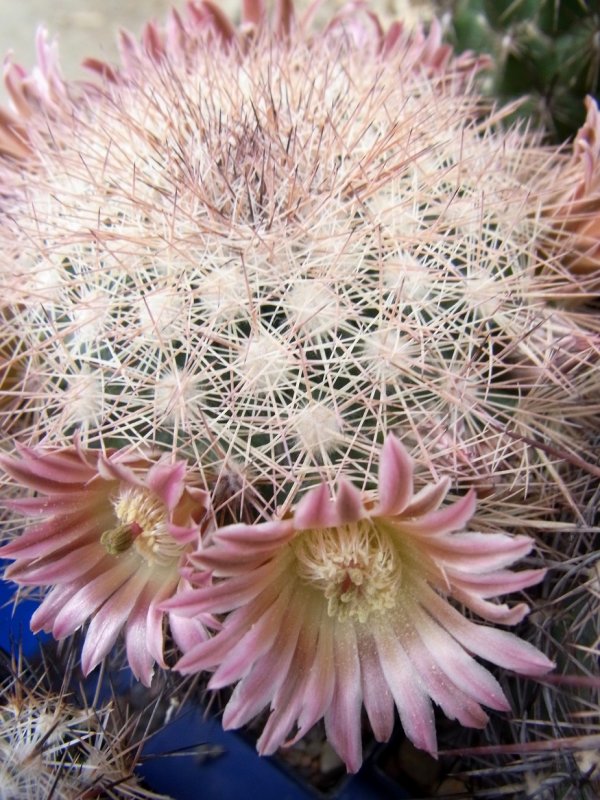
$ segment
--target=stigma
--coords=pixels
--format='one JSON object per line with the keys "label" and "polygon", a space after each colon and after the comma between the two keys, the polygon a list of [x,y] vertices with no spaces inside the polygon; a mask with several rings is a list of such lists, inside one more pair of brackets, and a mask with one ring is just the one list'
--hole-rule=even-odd
{"label": "stigma", "polygon": [[166,566],[181,556],[182,549],[169,533],[167,511],[163,503],[150,491],[143,488],[133,487],[121,491],[112,503],[116,522],[114,527],[101,533],[100,542],[108,554],[117,556],[129,551],[134,551],[150,566]]}

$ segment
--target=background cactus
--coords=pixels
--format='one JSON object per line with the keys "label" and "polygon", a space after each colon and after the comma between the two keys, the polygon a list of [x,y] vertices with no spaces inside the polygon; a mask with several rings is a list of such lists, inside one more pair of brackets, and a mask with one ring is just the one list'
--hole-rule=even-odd
{"label": "background cactus", "polygon": [[440,5],[449,11],[447,19],[449,39],[459,51],[470,49],[491,55],[493,62],[485,86],[490,95],[504,101],[526,97],[525,101],[518,113],[543,124],[558,141],[574,134],[585,118],[582,101],[586,94],[597,95],[600,77],[600,7],[597,0],[451,0]]}
{"label": "background cactus", "polygon": [[167,796],[158,794],[145,787],[134,771],[140,757],[142,746],[150,731],[143,714],[133,712],[115,696],[101,699],[99,690],[88,697],[80,676],[73,669],[74,648],[72,643],[54,652],[41,650],[37,660],[29,662],[19,653],[10,658],[0,650],[0,667],[2,678],[0,686],[0,796],[5,800],[18,800],[22,798],[41,800],[51,797],[57,800],[90,800],[100,797],[110,800],[170,800]]}

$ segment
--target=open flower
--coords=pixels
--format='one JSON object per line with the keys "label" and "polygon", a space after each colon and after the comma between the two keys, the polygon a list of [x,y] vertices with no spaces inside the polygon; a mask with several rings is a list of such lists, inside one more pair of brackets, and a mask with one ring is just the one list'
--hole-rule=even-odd
{"label": "open flower", "polygon": [[[20,485],[35,490],[36,496],[5,501],[5,506],[42,519],[0,549],[0,556],[16,560],[6,571],[6,576],[22,586],[53,586],[31,619],[32,631],[50,631],[58,640],[70,635],[90,619],[82,653],[82,666],[86,675],[106,656],[124,627],[127,657],[133,673],[148,686],[155,661],[163,666],[163,613],[158,604],[188,585],[179,573],[188,551],[198,548],[201,521],[206,514],[206,492],[186,484],[186,463],[154,461],[122,450],[106,455],[76,447],[52,451],[21,448],[19,457],[0,457],[0,466]],[[184,646],[205,638],[204,617],[184,625],[178,620],[172,633]]]}
{"label": "open flower", "polygon": [[224,728],[239,728],[269,704],[271,712],[257,746],[260,754],[272,754],[293,729],[292,744],[323,716],[328,739],[352,772],[361,767],[361,709],[364,704],[376,738],[382,742],[392,735],[395,703],[405,732],[417,747],[436,753],[436,737],[432,700],[449,716],[467,726],[483,727],[488,720],[480,704],[505,712],[510,707],[496,679],[473,658],[472,654],[524,675],[543,675],[553,664],[535,648],[510,633],[474,623],[446,601],[451,596],[487,620],[515,624],[529,611],[523,602],[512,609],[487,598],[528,587],[542,579],[544,570],[513,572],[505,568],[530,551],[533,542],[527,537],[493,533],[461,532],[474,512],[475,498],[473,492],[440,509],[450,484],[446,478],[413,494],[413,464],[406,450],[397,439],[389,435],[380,454],[378,501],[371,503],[342,478],[333,502],[324,483],[303,496],[291,518],[253,525],[235,524],[216,531],[211,545],[193,559],[221,582],[182,594],[165,604],[170,611],[194,618],[197,614],[231,612],[215,637],[191,647],[175,667],[185,674],[216,667],[209,686],[214,689],[239,681],[224,711]]}

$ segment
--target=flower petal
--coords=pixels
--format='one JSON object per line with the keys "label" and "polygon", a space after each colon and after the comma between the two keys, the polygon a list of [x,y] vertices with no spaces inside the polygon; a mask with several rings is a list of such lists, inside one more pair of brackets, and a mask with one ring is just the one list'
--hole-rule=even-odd
{"label": "flower petal", "polygon": [[446,573],[452,584],[485,598],[518,591],[536,584],[543,580],[546,573],[545,569],[523,570],[517,572],[506,570],[499,570],[479,575],[460,571],[452,568],[447,568]]}
{"label": "flower petal", "polygon": [[99,535],[98,524],[99,520],[94,518],[90,519],[89,510],[79,517],[60,515],[30,529],[0,548],[0,558],[35,558],[45,556],[75,543],[83,543],[92,539],[96,541]]}
{"label": "flower petal", "polygon": [[127,581],[132,572],[131,565],[128,558],[116,563],[111,559],[115,565],[104,570],[99,567],[90,579],[85,582],[69,599],[56,616],[52,631],[55,638],[60,639],[71,634],[76,630],[116,591]]}
{"label": "flower petal", "polygon": [[502,533],[488,533],[464,532],[433,539],[428,543],[427,551],[430,556],[457,570],[489,572],[510,565],[530,552],[534,544],[532,538],[525,536],[516,536],[512,537]]}
{"label": "flower petal", "polygon": [[362,762],[362,751],[360,718],[362,703],[360,664],[355,630],[353,624],[349,623],[335,633],[334,645],[335,685],[331,703],[324,716],[325,729],[328,739],[338,754],[344,761],[349,772],[357,772]]}
{"label": "flower petal", "polygon": [[413,497],[408,505],[403,509],[402,514],[407,517],[420,517],[435,511],[441,504],[448,492],[450,487],[450,479],[446,477],[436,483],[425,486]]}
{"label": "flower petal", "polygon": [[337,493],[335,499],[335,509],[336,525],[342,525],[355,522],[364,517],[366,513],[364,509],[361,493],[351,484],[346,479],[341,478],[338,483]]}
{"label": "flower petal", "polygon": [[314,661],[308,672],[304,696],[303,707],[299,715],[297,735],[289,743],[290,745],[306,734],[317,721],[323,717],[332,700],[336,677],[334,661],[334,626],[329,618],[325,607],[322,604],[320,609],[316,609],[311,616],[318,635],[315,651]]}
{"label": "flower petal", "polygon": [[394,435],[388,435],[382,448],[380,458],[378,490],[379,501],[372,514],[378,516],[393,516],[401,513],[410,502],[413,496],[413,462],[406,449]]}
{"label": "flower petal", "polygon": [[308,491],[301,499],[296,507],[294,514],[294,528],[297,530],[303,530],[313,528],[324,528],[336,526],[336,516],[334,506],[331,500],[329,489],[326,484],[323,483]]}
{"label": "flower petal", "polygon": [[476,502],[476,493],[471,489],[467,494],[452,504],[418,518],[405,519],[401,516],[391,520],[398,528],[402,535],[409,536],[434,536],[439,537],[452,532],[462,530],[474,514]]}
{"label": "flower petal", "polygon": [[184,481],[186,470],[186,464],[180,461],[172,464],[162,463],[158,463],[153,465],[148,472],[146,478],[146,484],[162,501],[170,512],[173,510],[181,500],[184,490]]}
{"label": "flower petal", "polygon": [[407,615],[407,623],[416,631],[423,642],[438,670],[445,674],[463,693],[476,701],[496,710],[505,711],[511,710],[508,702],[499,684],[492,674],[474,660],[457,641],[430,617],[415,605]]}
{"label": "flower petal", "polygon": [[359,639],[359,646],[361,669],[361,676],[363,699],[369,720],[376,740],[380,742],[386,742],[392,735],[394,723],[394,700],[384,676],[378,656],[375,641],[370,633],[362,633]]}
{"label": "flower petal", "polygon": [[276,600],[279,594],[278,585],[275,592],[271,587],[268,592],[264,592],[248,604],[239,608],[228,616],[226,625],[216,635],[185,653],[175,666],[176,669],[184,674],[192,674],[211,667],[215,667],[225,659],[231,648],[244,632],[259,622],[262,617]]}
{"label": "flower petal", "polygon": [[551,661],[532,645],[505,631],[474,623],[464,617],[432,590],[424,588],[419,598],[424,608],[466,649],[486,660],[523,675],[534,676],[544,675],[556,666]]}
{"label": "flower petal", "polygon": [[271,713],[266,723],[262,734],[257,743],[257,751],[262,754],[272,754],[280,745],[289,746],[297,737],[290,742],[283,741],[299,716],[305,700],[307,685],[309,681],[310,668],[313,663],[318,630],[312,625],[305,625],[300,628],[296,650],[293,657],[292,666],[285,681],[274,695],[271,705]]}
{"label": "flower petal", "polygon": [[238,728],[250,720],[272,699],[280,687],[287,679],[297,643],[299,633],[303,620],[301,616],[293,606],[287,614],[272,651],[256,661],[251,670],[237,685],[225,709],[223,717],[223,725],[225,729]]}
{"label": "flower petal", "polygon": [[0,467],[21,485],[47,493],[57,493],[73,491],[74,485],[80,487],[96,474],[83,459],[74,451],[60,453],[44,451],[40,453],[30,448],[20,448],[21,459],[0,456]]}
{"label": "flower petal", "polygon": [[290,584],[284,585],[282,593],[277,600],[262,616],[259,622],[249,628],[233,646],[222,661],[210,680],[210,689],[219,689],[242,678],[250,669],[255,660],[271,650],[282,628],[282,619],[286,613],[292,592]]}
{"label": "flower petal", "polygon": [[405,734],[415,746],[434,755],[438,752],[435,725],[432,705],[419,677],[410,662],[401,638],[397,637],[393,630],[375,626],[373,634],[383,673],[394,699]]}
{"label": "flower petal", "polygon": [[83,673],[87,676],[102,660],[108,653],[114,644],[137,599],[145,584],[147,578],[143,575],[134,574],[111,595],[93,617],[88,628],[82,650],[81,660]]}
{"label": "flower petal", "polygon": [[426,647],[418,630],[409,625],[405,630],[407,652],[427,691],[432,700],[438,705],[449,719],[456,719],[463,725],[476,728],[482,728],[488,722],[489,718],[478,703],[460,689],[454,681],[454,674],[449,675],[450,670],[440,669],[440,660],[437,656],[433,657],[430,651]]}
{"label": "flower petal", "polygon": [[157,606],[161,599],[172,593],[178,578],[173,577],[172,581],[158,588],[151,583],[147,583],[138,597],[136,602],[127,621],[125,637],[127,656],[128,662],[135,677],[145,685],[150,686],[153,674],[154,661],[165,669],[163,653],[164,636],[163,631],[163,612],[157,610]]}
{"label": "flower petal", "polygon": [[105,556],[102,550],[95,541],[90,544],[74,548],[59,556],[31,562],[18,561],[6,569],[5,576],[21,585],[35,585],[39,586],[58,583],[64,584],[75,580],[98,564]]}

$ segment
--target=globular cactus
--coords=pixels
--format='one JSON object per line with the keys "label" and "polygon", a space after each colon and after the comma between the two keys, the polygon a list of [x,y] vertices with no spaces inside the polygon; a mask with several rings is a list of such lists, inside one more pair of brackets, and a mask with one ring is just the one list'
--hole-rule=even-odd
{"label": "globular cactus", "polygon": [[[504,533],[533,535],[543,550],[558,529],[568,538],[589,527],[583,512],[598,474],[600,320],[595,312],[599,280],[589,250],[582,203],[597,185],[596,128],[592,122],[575,155],[542,144],[542,134],[503,124],[512,111],[482,100],[475,77],[481,63],[471,54],[454,57],[437,23],[409,34],[398,23],[384,31],[377,18],[357,3],[345,8],[320,32],[282,0],[271,21],[260,2],[248,0],[238,29],[211,2],[189,2],[184,19],[174,11],[163,28],[150,23],[139,41],[123,33],[121,66],[89,62],[95,78],[83,85],[63,80],[51,46],[39,35],[40,68],[32,77],[8,63],[5,77],[13,106],[0,123],[0,335],[9,345],[6,366],[11,402],[0,410],[13,427],[1,447],[28,446],[2,461],[13,478],[4,488],[9,508],[48,511],[44,527],[17,537],[7,550],[21,579],[41,566],[45,586],[62,578],[50,537],[82,533],[73,518],[84,496],[97,495],[100,478],[60,478],[59,464],[80,452],[105,477],[109,460],[187,461],[190,487],[208,498],[206,515],[198,516],[198,549],[182,576],[199,584],[208,575],[216,580],[197,589],[210,613],[223,614],[251,592],[255,568],[267,583],[271,561],[294,572],[293,556],[313,564],[286,584],[290,592],[315,577],[342,603],[373,577],[368,564],[384,561],[391,576],[387,603],[373,603],[385,629],[403,587],[401,568],[418,573],[426,559],[397,557],[386,537],[404,511],[406,529],[428,538],[436,591],[426,589],[430,574],[413,579],[432,604],[451,587],[444,533],[505,545]],[[157,534],[158,551],[176,571],[188,549],[160,549],[182,531],[166,513],[182,497],[173,490],[161,494],[160,535],[121,513],[118,496],[105,502],[106,516],[128,528],[123,536],[85,526],[85,546],[104,559],[90,617],[113,590],[104,583]],[[482,598],[532,585],[531,577],[503,569],[472,580],[488,620],[514,624],[525,614]],[[187,666],[215,666],[214,650],[247,635],[234,609],[220,634],[191,646]],[[80,573],[50,602],[50,617],[77,584],[76,601],[89,597]],[[352,722],[361,706],[338,674],[333,704],[352,703]],[[285,549],[296,533],[318,541],[321,532],[328,547]],[[361,762],[355,725],[349,753],[336,742],[352,770]],[[386,653],[386,675],[397,682],[395,639]],[[590,263],[589,269],[572,268],[574,238]],[[442,535],[437,526],[454,507],[465,511]],[[454,708],[447,685],[435,687],[435,665],[428,676],[448,708]],[[20,478],[40,496],[15,501]],[[438,602],[457,632],[473,629]],[[376,734],[385,739],[394,717],[381,693],[387,716]],[[240,677],[238,661],[219,678],[224,686]],[[151,612],[181,609],[179,596]],[[496,553],[489,570],[512,563]],[[357,600],[357,626],[370,624]],[[59,526],[63,506],[69,511],[69,529]],[[425,632],[435,629],[425,612],[419,618]],[[118,627],[128,624],[120,595]],[[366,556],[358,566],[353,551],[364,546]],[[229,578],[240,593],[225,598]],[[287,732],[283,720],[269,747]],[[430,700],[421,692],[418,718]],[[289,692],[309,673],[300,669]],[[155,567],[148,551],[142,573]],[[426,746],[434,748],[428,716]],[[583,188],[580,155],[588,166]],[[516,539],[526,555],[532,542]],[[551,663],[537,662],[537,676]],[[340,567],[329,585],[331,564]]]}
{"label": "globular cactus", "polygon": [[[485,524],[544,530],[565,507],[576,507],[579,476],[596,460],[589,432],[596,427],[598,317],[570,308],[587,286],[563,267],[550,211],[578,177],[564,154],[543,148],[535,136],[501,127],[502,110],[488,117],[473,84],[473,59],[452,59],[434,24],[427,38],[392,27],[386,35],[367,13],[347,9],[317,38],[309,39],[298,22],[263,46],[266,28],[240,38],[213,9],[203,17],[192,3],[185,31],[174,14],[165,32],[149,25],[142,45],[124,36],[121,72],[93,63],[101,77],[96,87],[64,83],[43,36],[38,40],[46,71],[44,90],[9,67],[7,84],[21,116],[5,133],[19,143],[2,163],[3,340],[20,342],[10,360],[12,404],[17,386],[26,444],[67,445],[75,432],[88,447],[147,446],[180,453],[198,465],[205,485],[219,501],[216,513],[252,521],[293,503],[299,491],[343,471],[360,485],[374,487],[374,453],[390,430],[411,446],[424,483],[430,475],[451,474],[458,489],[478,485]],[[369,53],[364,67],[354,62],[358,47]]]}
{"label": "globular cactus", "polygon": [[600,7],[597,0],[455,0],[443,5],[448,11],[449,38],[458,50],[471,49],[493,56],[486,86],[491,95],[503,101],[526,98],[518,111],[522,115],[543,123],[556,139],[563,140],[573,135],[584,119],[582,101],[585,95],[598,93],[600,74]]}
{"label": "globular cactus", "polygon": [[[139,729],[139,718],[120,709],[115,698],[91,705],[73,673],[73,648],[63,648],[62,657],[46,655],[53,667],[43,658],[36,663],[29,663],[17,652],[11,659],[2,653],[0,659],[3,676],[0,686],[0,799],[5,800],[45,800],[50,797],[60,800],[168,800],[167,796],[158,794],[145,787],[134,772],[146,731]],[[65,671],[55,686],[58,663],[65,667]]]}

